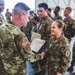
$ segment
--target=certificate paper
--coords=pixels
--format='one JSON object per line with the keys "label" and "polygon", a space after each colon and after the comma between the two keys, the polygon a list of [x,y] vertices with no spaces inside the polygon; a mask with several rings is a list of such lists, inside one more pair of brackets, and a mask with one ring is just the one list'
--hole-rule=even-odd
{"label": "certificate paper", "polygon": [[38,52],[44,44],[45,42],[45,40],[41,40],[41,39],[34,38],[31,44],[31,50],[35,52]]}

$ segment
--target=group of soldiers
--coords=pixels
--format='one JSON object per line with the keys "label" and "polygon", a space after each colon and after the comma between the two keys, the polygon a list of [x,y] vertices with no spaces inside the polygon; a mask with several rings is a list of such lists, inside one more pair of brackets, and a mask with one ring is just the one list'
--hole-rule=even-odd
{"label": "group of soldiers", "polygon": [[[32,40],[29,38],[32,36],[32,32],[35,32],[41,34],[41,39],[46,40],[46,42],[48,42],[51,36],[50,33],[51,35],[51,25],[54,21],[58,20],[62,20],[64,23],[64,27],[63,32],[65,37],[68,39],[69,43],[70,43],[72,37],[74,37],[75,33],[75,20],[71,18],[71,15],[70,17],[72,10],[72,8],[70,7],[66,7],[64,11],[64,13],[65,19],[63,20],[59,13],[60,9],[59,5],[58,7],[57,5],[54,10],[54,14],[55,14],[53,18],[51,14],[51,9],[47,7],[49,6],[45,3],[41,3],[38,5],[37,16],[33,11],[32,16],[27,26],[27,28],[25,27],[27,29],[23,29],[23,30],[25,34],[30,34],[28,35],[27,35],[29,39],[30,43]],[[45,67],[46,63],[44,62],[48,61],[44,59],[44,60],[39,61],[40,66],[42,70],[40,73],[40,75],[45,75],[46,73],[46,65]],[[67,71],[71,72],[74,70],[70,70],[74,68],[73,67],[69,67],[67,70]],[[43,52],[45,50],[46,44],[44,48],[43,46]],[[29,33],[27,33],[28,30]],[[74,47],[73,50],[74,52]],[[67,52],[66,54],[68,54]],[[65,54],[64,55],[65,57]],[[46,58],[47,60],[47,57]]]}
{"label": "group of soldiers", "polygon": [[[12,20],[6,23],[4,23],[4,19],[1,13],[3,12],[4,6],[4,1],[2,0],[0,0],[0,35],[0,75],[46,75],[47,72],[48,74],[49,75],[62,75],[67,71],[72,72],[73,70],[74,65],[75,61],[74,58],[75,60],[75,44],[74,42],[73,48],[73,52],[71,65],[69,68],[70,58],[70,46],[71,38],[74,37],[75,33],[75,20],[72,19],[70,15],[72,11],[71,7],[66,7],[64,11],[64,13],[65,19],[63,20],[59,13],[60,9],[60,7],[58,6],[55,7],[54,12],[54,17],[52,17],[51,12],[51,10],[46,3],[42,3],[38,4],[37,14],[36,14],[32,11],[30,11],[30,16],[27,16],[28,10],[30,10],[30,8],[25,4],[21,2],[17,3],[14,7],[13,11]],[[36,53],[31,50],[30,45],[30,44],[32,41],[31,36],[32,38],[32,32],[35,32],[41,34],[41,39],[45,40],[46,41],[44,46],[43,46],[41,51],[39,52],[41,53]],[[31,66],[33,70],[33,71],[28,71],[29,67],[26,71],[26,66]],[[38,68],[40,68],[40,69],[37,73],[35,70]],[[32,65],[26,64],[25,66],[26,61],[27,61]],[[41,56],[40,57],[40,58],[37,57]],[[74,73],[72,74],[74,75]]]}

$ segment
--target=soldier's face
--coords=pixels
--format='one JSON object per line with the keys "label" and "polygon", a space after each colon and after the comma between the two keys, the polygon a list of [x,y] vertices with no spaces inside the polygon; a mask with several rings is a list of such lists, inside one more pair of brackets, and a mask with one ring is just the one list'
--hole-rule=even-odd
{"label": "soldier's face", "polygon": [[27,26],[27,24],[29,20],[28,16],[28,12],[23,13],[25,12],[23,12],[21,16],[22,27],[23,26]]}
{"label": "soldier's face", "polygon": [[68,9],[65,9],[64,12],[64,16],[67,17],[70,13]]}
{"label": "soldier's face", "polygon": [[4,8],[4,1],[2,0],[0,0],[0,12],[3,12]]}
{"label": "soldier's face", "polygon": [[61,31],[59,27],[58,29],[58,22],[53,22],[51,26],[51,35],[52,35],[56,37],[60,32]]}
{"label": "soldier's face", "polygon": [[39,9],[38,7],[37,13],[41,18],[45,16],[46,13],[47,15],[47,11],[42,7],[40,7]]}
{"label": "soldier's face", "polygon": [[56,7],[54,10],[54,14],[58,13],[58,11]]}

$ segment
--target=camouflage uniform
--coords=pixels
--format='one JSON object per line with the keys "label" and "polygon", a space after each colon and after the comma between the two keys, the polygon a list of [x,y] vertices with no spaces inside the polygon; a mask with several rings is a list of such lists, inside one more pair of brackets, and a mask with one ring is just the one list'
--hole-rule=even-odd
{"label": "camouflage uniform", "polygon": [[[27,39],[27,38],[14,23],[7,23],[2,25],[1,24],[0,31],[0,55],[2,60],[2,64],[0,61],[0,66],[4,66],[3,67],[5,69],[1,70],[0,68],[0,70],[1,73],[2,72],[2,74],[0,73],[0,74],[1,75],[21,75],[25,75],[25,61],[27,60],[31,62],[33,62],[37,59],[35,59],[36,57],[34,53],[33,54],[30,48],[30,45]],[[0,67],[1,69],[2,67]]]}
{"label": "camouflage uniform", "polygon": [[52,19],[55,21],[56,20],[62,20],[62,17],[60,16],[56,16]]}
{"label": "camouflage uniform", "polygon": [[5,24],[5,20],[2,14],[0,14],[0,24],[1,26],[4,22]]}
{"label": "camouflage uniform", "polygon": [[75,21],[70,17],[64,19],[64,23],[66,24],[66,30],[64,32],[65,37],[67,37],[70,42],[71,40],[71,38],[74,37],[75,33]]}
{"label": "camouflage uniform", "polygon": [[[45,17],[40,20],[39,30],[38,28],[39,31],[38,31],[41,35],[41,39],[46,40],[46,43],[48,41],[50,37],[51,29],[52,19],[48,16]],[[40,65],[42,71],[41,71],[40,75],[45,75],[46,71],[46,58],[47,60],[46,56],[43,60],[39,61]],[[47,45],[43,46],[42,50],[44,51],[44,50],[46,46]]]}
{"label": "camouflage uniform", "polygon": [[54,75],[57,73],[55,72],[60,72],[61,74],[65,73],[65,72],[67,69],[69,65],[70,59],[70,46],[68,41],[63,35],[58,39],[57,39],[53,36],[51,37],[48,43],[47,49],[48,49],[46,56],[48,56],[49,62],[48,60],[49,64],[49,69],[48,69],[50,73],[50,75]]}
{"label": "camouflage uniform", "polygon": [[12,20],[11,19],[12,14],[10,12],[6,12],[5,14],[7,22],[8,21]]}
{"label": "camouflage uniform", "polygon": [[51,29],[52,19],[48,16],[45,17],[40,20],[40,24],[38,28],[39,28],[38,31],[39,34],[41,34],[41,39],[48,40],[50,37]]}

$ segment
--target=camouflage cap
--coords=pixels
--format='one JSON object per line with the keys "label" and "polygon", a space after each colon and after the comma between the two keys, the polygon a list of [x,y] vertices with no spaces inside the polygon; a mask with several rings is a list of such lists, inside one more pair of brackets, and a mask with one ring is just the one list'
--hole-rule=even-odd
{"label": "camouflage cap", "polygon": [[18,7],[26,11],[30,10],[30,9],[25,3],[21,2],[20,2],[16,4],[14,8],[17,7]]}

